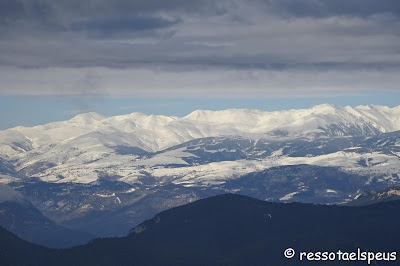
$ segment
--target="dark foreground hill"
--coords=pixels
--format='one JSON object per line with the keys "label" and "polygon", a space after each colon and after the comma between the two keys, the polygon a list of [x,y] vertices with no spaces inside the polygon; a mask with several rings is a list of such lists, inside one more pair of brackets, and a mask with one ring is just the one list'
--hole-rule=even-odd
{"label": "dark foreground hill", "polygon": [[[2,265],[13,264],[37,265],[33,259],[38,256],[46,262],[39,265],[99,265],[310,265],[310,261],[299,261],[299,255],[301,251],[357,252],[357,248],[371,252],[398,252],[400,233],[399,221],[400,217],[400,200],[360,207],[332,206],[295,203],[270,203],[239,195],[226,194],[202,200],[162,212],[131,230],[128,236],[120,238],[97,239],[85,245],[66,250],[51,250],[30,246],[26,242],[20,243],[13,237],[12,248],[4,249],[8,240],[1,234],[0,260]],[[356,262],[342,261],[335,260],[311,263],[317,265],[368,265],[366,261]],[[289,247],[296,251],[295,257],[287,260],[282,253]],[[398,265],[398,261],[372,261],[370,265]],[[17,261],[13,262],[13,258],[26,258],[25,262]]]}
{"label": "dark foreground hill", "polygon": [[1,227],[0,228],[0,265],[56,265],[55,263],[59,259],[56,259],[59,251],[50,249],[45,247],[30,243],[17,237],[17,236]]}

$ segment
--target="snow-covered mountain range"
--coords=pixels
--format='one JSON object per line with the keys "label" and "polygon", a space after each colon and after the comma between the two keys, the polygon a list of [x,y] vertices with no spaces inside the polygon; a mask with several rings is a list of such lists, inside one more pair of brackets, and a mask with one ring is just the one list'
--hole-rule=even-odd
{"label": "snow-covered mountain range", "polygon": [[[110,216],[102,216],[104,211],[111,212],[119,219],[129,221],[127,228],[161,210],[217,193],[236,192],[268,200],[331,203],[343,203],[356,198],[368,189],[382,189],[400,183],[400,107],[372,106],[344,107],[328,104],[323,104],[307,109],[270,112],[254,110],[195,111],[184,117],[149,115],[139,113],[110,117],[105,117],[95,113],[80,114],[70,120],[32,127],[18,127],[0,131],[0,181],[18,190],[46,215],[60,222],[81,230],[98,227],[98,231],[105,231],[101,227]],[[113,219],[112,224],[120,222]]]}
{"label": "snow-covered mountain range", "polygon": [[[249,139],[255,146],[260,141],[280,141],[284,139],[305,138],[312,140],[318,137],[351,137],[358,136],[365,137],[400,130],[400,107],[392,108],[377,106],[341,107],[329,104],[322,104],[309,109],[269,112],[253,110],[195,111],[182,118],[165,116],[147,115],[139,113],[112,117],[105,117],[95,113],[80,114],[70,120],[32,127],[18,127],[0,131],[0,157],[3,162],[3,168],[11,168],[27,177],[37,177],[46,182],[80,182],[87,183],[95,181],[102,175],[117,175],[127,182],[132,182],[139,173],[135,170],[162,165],[183,165],[190,166],[184,158],[195,156],[183,148],[173,149],[170,148],[193,140],[214,137],[223,137]],[[284,161],[279,155],[281,147],[275,153],[273,165],[309,163],[309,159],[304,159],[300,162]],[[252,163],[249,169],[255,170],[265,168],[265,166],[256,166]],[[109,167],[120,170],[112,172],[105,170]],[[164,175],[159,171],[154,171],[156,176]],[[336,159],[344,156],[340,154],[335,154]],[[223,165],[216,167],[223,170]],[[227,148],[221,147],[220,152]]]}
{"label": "snow-covered mountain range", "polygon": [[330,104],[321,104],[308,109],[270,112],[256,110],[234,109],[219,111],[213,111],[197,110],[182,118],[170,116],[154,115],[147,115],[139,113],[110,117],[105,117],[96,113],[89,113],[81,114],[67,121],[51,123],[45,125],[33,127],[18,127],[6,130],[0,132],[1,149],[2,155],[11,156],[25,151],[52,145],[78,145],[88,141],[95,141],[105,146],[134,146],[150,152],[159,151],[190,140],[198,138],[248,134],[275,135],[280,133],[291,137],[313,135],[329,135],[333,136],[354,135],[370,135],[381,132],[385,133],[400,130],[400,106],[393,108],[389,108],[385,106],[374,106],[342,107]]}

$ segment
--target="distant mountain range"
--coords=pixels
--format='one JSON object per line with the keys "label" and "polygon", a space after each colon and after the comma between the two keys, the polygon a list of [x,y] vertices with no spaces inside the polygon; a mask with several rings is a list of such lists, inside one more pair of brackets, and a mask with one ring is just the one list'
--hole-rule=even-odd
{"label": "distant mountain range", "polygon": [[31,203],[22,197],[19,193],[4,185],[0,185],[0,226],[15,234],[21,238],[30,242],[54,248],[64,248],[86,243],[95,237],[89,234],[68,229],[57,224],[46,217]]}
{"label": "distant mountain range", "polygon": [[[400,228],[398,224],[400,217],[400,201],[392,201],[361,207],[356,207],[291,203],[273,203],[257,200],[249,197],[231,194],[225,194],[201,200],[156,214],[153,218],[146,221],[133,228],[126,237],[97,239],[85,245],[63,250],[51,250],[22,241],[0,227],[0,262],[4,265],[181,265],[308,265],[312,263],[304,258],[300,261],[300,252],[324,252],[335,253],[336,260],[318,262],[328,265],[368,265],[367,258],[361,261],[350,261],[348,255],[339,261],[337,252],[373,252],[380,252],[386,254],[378,259],[371,259],[370,265],[398,265],[398,240],[400,236]],[[296,251],[294,257],[290,259],[284,258],[284,251],[288,248],[292,248]]]}
{"label": "distant mountain range", "polygon": [[129,229],[158,212],[203,198],[223,193],[238,193],[269,201],[344,204],[360,197],[367,191],[380,191],[400,184],[400,107],[371,106],[345,107],[328,104],[323,104],[307,109],[271,112],[252,110],[195,111],[184,117],[161,116],[136,113],[121,116],[105,117],[95,113],[81,114],[67,121],[51,123],[34,127],[19,127],[0,131],[0,182],[18,191],[42,213],[57,223],[69,228],[100,236],[124,236]]}
{"label": "distant mountain range", "polygon": [[0,226],[14,233],[23,239],[33,243],[56,248],[65,248],[80,244],[85,244],[95,236],[88,233],[80,232],[65,228],[55,223],[44,216],[29,202],[16,202],[8,201],[0,203]]}

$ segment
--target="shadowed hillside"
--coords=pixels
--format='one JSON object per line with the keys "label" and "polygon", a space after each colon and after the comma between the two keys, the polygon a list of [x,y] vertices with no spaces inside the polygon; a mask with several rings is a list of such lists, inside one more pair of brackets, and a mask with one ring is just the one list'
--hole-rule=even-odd
{"label": "shadowed hillside", "polygon": [[[299,261],[298,252],[305,251],[354,252],[359,248],[363,251],[374,251],[389,252],[396,251],[400,234],[398,223],[400,216],[400,201],[394,201],[361,207],[333,206],[296,203],[271,203],[258,200],[245,196],[230,194],[225,194],[198,201],[162,212],[132,229],[127,237],[98,239],[85,245],[66,250],[51,251],[44,249],[37,250],[51,265],[53,252],[57,253],[57,265],[180,265],[310,265],[307,261]],[[26,249],[30,251],[35,247],[27,246],[24,241],[22,250],[19,245],[14,245],[14,249],[8,252],[12,254],[18,254]],[[286,259],[282,254],[289,246],[297,252],[293,259]],[[336,261],[324,261],[323,265],[343,265]],[[344,265],[358,265],[357,263],[345,261]],[[360,264],[365,265],[367,261],[361,261]],[[384,261],[385,265],[392,263]],[[32,264],[29,260],[26,265]]]}

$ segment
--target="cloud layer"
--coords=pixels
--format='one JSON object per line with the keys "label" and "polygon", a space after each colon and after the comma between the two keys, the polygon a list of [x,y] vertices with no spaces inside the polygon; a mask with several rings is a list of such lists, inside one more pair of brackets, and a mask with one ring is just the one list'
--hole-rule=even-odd
{"label": "cloud layer", "polygon": [[324,1],[302,0],[297,1],[277,0],[220,1],[148,0],[87,1],[13,0],[0,0],[0,94],[55,95],[97,95],[154,97],[159,96],[210,97],[284,95],[299,97],[306,95],[355,94],[362,90],[398,90],[400,62],[400,1],[350,0]]}

